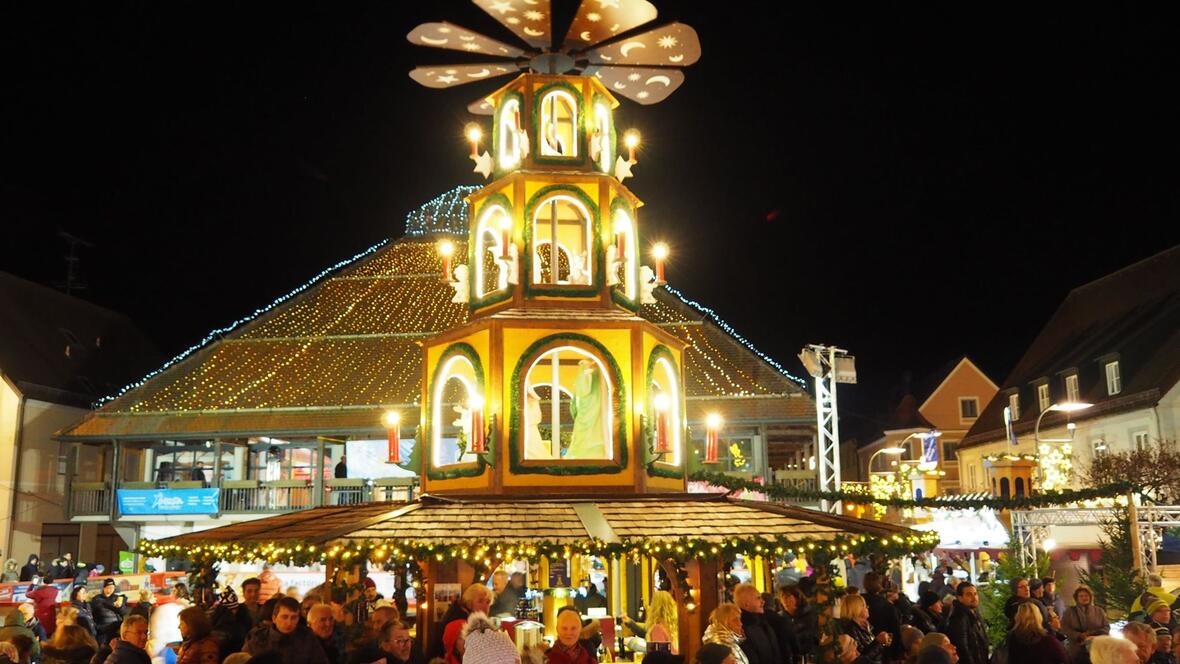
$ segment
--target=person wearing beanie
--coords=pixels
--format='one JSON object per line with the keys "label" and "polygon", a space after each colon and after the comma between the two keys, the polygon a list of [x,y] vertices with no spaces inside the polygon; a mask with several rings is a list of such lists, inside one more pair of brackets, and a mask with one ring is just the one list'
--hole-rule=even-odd
{"label": "person wearing beanie", "polygon": [[694,662],[696,664],[735,664],[734,652],[728,647],[717,643],[709,643],[702,646],[697,652]]}
{"label": "person wearing beanie", "polygon": [[1177,661],[1171,650],[1172,646],[1172,638],[1171,633],[1167,628],[1155,628],[1156,643],[1155,641],[1155,649],[1148,661],[1148,664],[1177,664]]}
{"label": "person wearing beanie", "polygon": [[122,622],[131,608],[127,605],[125,596],[116,593],[116,583],[112,578],[108,578],[103,581],[101,593],[90,600],[90,606],[96,630],[96,638],[100,644],[105,644],[119,635]]}
{"label": "person wearing beanie", "polygon": [[925,634],[941,631],[944,626],[943,603],[936,592],[927,590],[921,594],[919,601],[912,611],[910,624]]}
{"label": "person wearing beanie", "polygon": [[[483,612],[473,612],[469,617],[462,631],[462,638],[464,645],[463,663],[468,664],[520,664],[521,659],[515,645],[505,632],[498,630]],[[581,625],[579,620],[578,631],[580,632]]]}
{"label": "person wearing beanie", "polygon": [[1147,624],[1155,630],[1165,629],[1169,631],[1174,626],[1170,606],[1160,599],[1156,599],[1149,603],[1146,610]]}

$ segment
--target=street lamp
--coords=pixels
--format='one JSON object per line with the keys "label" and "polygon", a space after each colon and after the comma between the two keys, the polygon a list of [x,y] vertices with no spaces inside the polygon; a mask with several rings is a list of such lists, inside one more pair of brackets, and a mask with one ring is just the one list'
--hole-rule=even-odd
{"label": "street lamp", "polygon": [[1066,426],[1069,436],[1068,438],[1046,438],[1042,439],[1039,434],[1039,429],[1043,418],[1049,411],[1066,413],[1067,419],[1071,413],[1090,408],[1094,404],[1083,402],[1062,402],[1051,405],[1040,413],[1036,421],[1034,429],[1034,439],[1036,443],[1072,443],[1074,439],[1074,433],[1076,429],[1076,424],[1068,421]]}
{"label": "street lamp", "polygon": [[882,454],[899,455],[905,452],[907,450],[899,444],[898,446],[890,447],[885,447],[877,451],[870,456],[867,467],[870,476],[873,471],[872,466],[873,462],[878,455]]}

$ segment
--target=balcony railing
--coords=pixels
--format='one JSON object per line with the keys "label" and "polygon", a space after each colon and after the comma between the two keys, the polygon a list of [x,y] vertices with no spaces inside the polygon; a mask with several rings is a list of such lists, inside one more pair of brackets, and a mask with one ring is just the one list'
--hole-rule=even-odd
{"label": "balcony railing", "polygon": [[[321,506],[360,504],[384,501],[411,501],[418,495],[415,478],[357,479],[328,479],[323,481],[323,490],[318,495],[313,480],[225,480],[221,484],[206,488],[219,488],[217,510],[222,514],[241,514],[254,513],[273,514],[298,511]],[[107,482],[82,482],[74,481],[69,499],[70,515],[75,517],[111,516],[114,493]],[[201,482],[121,482],[117,489],[149,490],[201,489]]]}
{"label": "balcony railing", "polygon": [[[811,470],[775,470],[773,473],[774,483],[781,486],[807,491],[816,491],[818,488],[818,472]],[[783,501],[794,504],[811,503],[816,501],[800,499]]]}

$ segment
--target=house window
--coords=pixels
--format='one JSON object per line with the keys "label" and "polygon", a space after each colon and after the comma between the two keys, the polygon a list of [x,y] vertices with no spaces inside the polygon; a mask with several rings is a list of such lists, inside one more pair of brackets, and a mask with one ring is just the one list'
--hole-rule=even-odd
{"label": "house window", "polygon": [[942,453],[943,455],[942,460],[945,462],[957,462],[957,453],[958,443],[953,443],[947,442],[942,444]]}
{"label": "house window", "polygon": [[544,96],[541,102],[541,134],[538,138],[541,146],[541,156],[577,157],[577,102],[569,92],[562,90],[555,90]]}
{"label": "house window", "polygon": [[1020,401],[1018,392],[1009,395],[1008,399],[1009,401],[1009,408],[1011,419],[1014,421],[1020,419]]}
{"label": "house window", "polygon": [[1139,451],[1144,451],[1148,450],[1150,446],[1150,442],[1147,430],[1139,430],[1131,433],[1133,449]]}
{"label": "house window", "polygon": [[589,213],[582,202],[571,196],[558,194],[539,204],[533,219],[532,238],[532,283],[537,284],[560,285],[588,285],[593,283],[592,226]]}
{"label": "house window", "polygon": [[1121,380],[1119,362],[1116,360],[1105,364],[1105,370],[1108,395],[1115,395],[1121,393]]}
{"label": "house window", "polygon": [[978,397],[960,397],[959,399],[961,420],[972,420],[978,417]]}
{"label": "house window", "polygon": [[1036,386],[1036,390],[1038,402],[1038,408],[1040,412],[1044,412],[1051,406],[1049,384],[1045,383]]}
{"label": "house window", "polygon": [[1078,380],[1077,374],[1070,374],[1065,377],[1066,400],[1070,402],[1076,402],[1080,401],[1079,393]]}
{"label": "house window", "polygon": [[977,485],[977,468],[975,465],[971,465],[968,470],[969,474],[969,484],[970,488],[974,489]]}
{"label": "house window", "polygon": [[1097,438],[1091,439],[1090,443],[1093,456],[1096,458],[1105,454],[1108,452],[1108,444],[1102,436]]}

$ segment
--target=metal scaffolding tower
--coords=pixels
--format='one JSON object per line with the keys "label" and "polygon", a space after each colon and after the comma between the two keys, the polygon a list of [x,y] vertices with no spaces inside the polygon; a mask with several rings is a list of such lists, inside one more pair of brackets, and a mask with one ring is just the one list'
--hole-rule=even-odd
{"label": "metal scaffolding tower", "polygon": [[[839,426],[836,395],[836,384],[841,383],[856,383],[854,358],[844,350],[835,347],[811,344],[802,349],[799,358],[811,376],[815,377],[815,397],[817,421],[818,473],[818,486],[820,491],[839,491],[841,486],[840,471]],[[822,500],[821,511],[839,513],[842,509],[841,501]]]}

